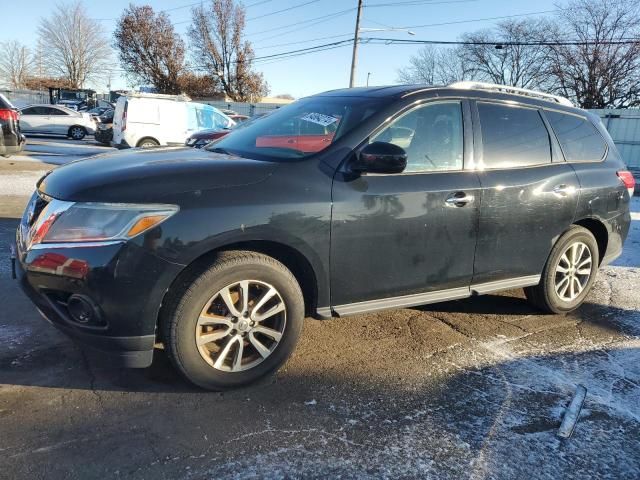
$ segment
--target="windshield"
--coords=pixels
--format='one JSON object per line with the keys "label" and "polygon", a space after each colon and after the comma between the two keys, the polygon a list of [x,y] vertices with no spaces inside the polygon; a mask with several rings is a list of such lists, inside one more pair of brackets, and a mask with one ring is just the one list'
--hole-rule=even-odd
{"label": "windshield", "polygon": [[208,150],[232,154],[243,157],[276,161],[303,158],[322,151],[343,135],[380,109],[385,99],[362,97],[310,97],[293,103],[270,113],[258,121],[248,123],[241,128],[235,129],[228,135],[208,146]]}

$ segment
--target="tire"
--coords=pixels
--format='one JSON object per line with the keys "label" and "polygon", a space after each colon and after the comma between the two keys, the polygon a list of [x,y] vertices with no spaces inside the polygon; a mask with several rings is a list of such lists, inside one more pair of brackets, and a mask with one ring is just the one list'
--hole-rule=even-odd
{"label": "tire", "polygon": [[138,142],[137,147],[142,148],[148,148],[155,147],[159,146],[159,142],[152,138],[144,138]]}
{"label": "tire", "polygon": [[68,135],[70,137],[74,140],[81,140],[85,137],[87,133],[84,127],[78,126],[73,126],[69,128]]}
{"label": "tire", "polygon": [[[548,313],[565,314],[577,309],[584,301],[594,284],[599,263],[599,254],[598,245],[592,233],[581,226],[574,225],[559,238],[552,250],[543,271],[540,283],[536,286],[524,288],[524,292],[529,302],[539,309]],[[577,261],[573,262],[574,253],[579,257]],[[586,261],[588,254],[591,262]]]}
{"label": "tire", "polygon": [[[161,333],[167,354],[178,371],[190,382],[207,390],[221,391],[251,383],[278,369],[288,358],[295,348],[301,332],[304,316],[304,299],[296,279],[286,267],[271,257],[248,251],[222,252],[213,264],[202,273],[194,274],[184,281],[172,295],[160,320]],[[227,299],[237,311],[243,309],[243,291],[248,292],[249,316],[235,315],[223,298],[225,290]],[[286,309],[259,320],[257,313],[265,316],[268,312],[277,311],[281,304]],[[276,291],[265,304],[259,305],[266,293],[271,293],[271,288]],[[281,336],[277,341],[274,332],[280,332]],[[203,341],[201,345],[196,344],[198,337]]]}

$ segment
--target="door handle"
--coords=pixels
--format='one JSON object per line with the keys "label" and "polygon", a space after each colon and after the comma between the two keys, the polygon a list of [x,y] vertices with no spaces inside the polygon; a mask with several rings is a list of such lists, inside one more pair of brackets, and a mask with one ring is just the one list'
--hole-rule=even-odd
{"label": "door handle", "polygon": [[553,193],[561,197],[565,197],[574,193],[575,191],[575,187],[570,185],[562,184],[558,184],[560,185],[556,185],[553,189]]}
{"label": "door handle", "polygon": [[474,195],[468,195],[464,192],[457,192],[452,194],[446,198],[445,202],[447,206],[456,207],[462,207],[474,201]]}

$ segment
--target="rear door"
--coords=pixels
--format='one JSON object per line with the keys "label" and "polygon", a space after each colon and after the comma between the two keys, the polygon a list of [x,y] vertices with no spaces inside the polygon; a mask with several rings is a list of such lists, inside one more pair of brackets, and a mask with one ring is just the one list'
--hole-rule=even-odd
{"label": "rear door", "polygon": [[575,215],[579,191],[579,183],[573,168],[565,162],[556,140],[544,117],[536,107],[503,102],[476,101],[474,105],[474,130],[478,156],[476,167],[482,187],[478,241],[474,269],[473,285],[515,279],[513,286],[536,284],[555,240],[571,225]]}
{"label": "rear door", "polygon": [[408,153],[407,169],[401,174],[370,174],[334,179],[331,244],[331,289],[332,305],[338,314],[345,315],[374,309],[413,305],[430,302],[435,291],[445,291],[445,298],[467,297],[472,276],[479,207],[480,186],[476,173],[463,168],[471,157],[471,123],[465,102],[455,100],[428,102],[401,114],[384,129],[373,133],[369,141],[383,141],[402,146]]}
{"label": "rear door", "polygon": [[53,127],[51,124],[48,106],[34,106],[26,108],[21,111],[21,127],[25,132],[42,133],[53,133]]}

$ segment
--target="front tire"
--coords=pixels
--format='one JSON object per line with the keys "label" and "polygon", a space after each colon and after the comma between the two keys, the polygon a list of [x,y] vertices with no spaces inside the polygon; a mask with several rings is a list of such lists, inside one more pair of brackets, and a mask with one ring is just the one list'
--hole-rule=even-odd
{"label": "front tire", "polygon": [[85,129],[83,127],[79,126],[73,126],[69,128],[68,136],[70,137],[74,140],[81,140],[85,137],[87,133]]}
{"label": "front tire", "polygon": [[583,302],[594,284],[599,262],[599,254],[598,245],[592,233],[583,227],[574,225],[559,238],[552,250],[544,269],[540,282],[537,286],[524,288],[524,292],[529,302],[538,308],[548,313],[565,314],[577,309]]}
{"label": "front tire", "polygon": [[301,330],[304,317],[304,302],[301,290],[295,278],[287,268],[272,258],[252,251],[222,252],[213,264],[204,272],[185,281],[171,297],[166,313],[162,316],[160,326],[168,355],[179,372],[189,381],[207,390],[223,390],[249,384],[278,369],[288,358],[296,346]]}

